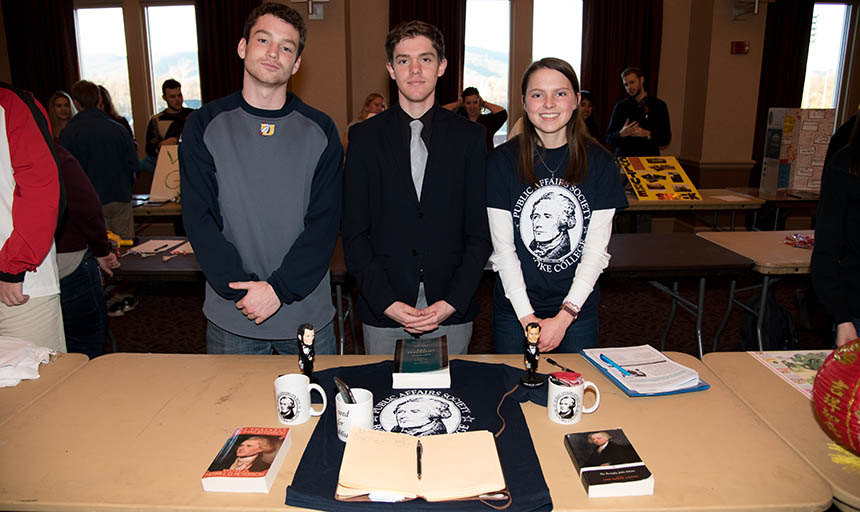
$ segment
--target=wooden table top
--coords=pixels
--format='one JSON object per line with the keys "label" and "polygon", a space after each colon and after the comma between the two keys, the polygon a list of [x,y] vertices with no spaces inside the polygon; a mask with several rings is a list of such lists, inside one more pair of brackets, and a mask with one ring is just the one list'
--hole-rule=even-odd
{"label": "wooden table top", "polygon": [[640,200],[631,194],[627,194],[629,207],[619,212],[661,211],[706,210],[726,210],[759,209],[766,201],[750,194],[724,189],[697,189],[703,199],[697,201],[693,200],[662,201],[656,200]]}
{"label": "wooden table top", "polygon": [[701,232],[696,235],[754,261],[753,269],[760,273],[769,275],[790,274],[806,274],[810,272],[810,266],[812,250],[799,248],[787,245],[783,242],[786,236],[792,235],[797,233],[810,235],[814,234],[814,230],[791,230],[787,231],[707,232]]}
{"label": "wooden table top", "polygon": [[73,354],[62,353],[52,356],[50,363],[39,365],[39,379],[25,380],[13,387],[0,388],[0,424],[7,422],[16,414],[24,409],[80,368],[86,364],[89,360],[85,354]]}
{"label": "wooden table top", "polygon": [[[278,427],[272,384],[277,375],[298,370],[295,356],[253,356],[128,354],[100,356],[44,395],[34,407],[29,407],[0,427],[0,508],[7,510],[284,510],[285,488],[291,480],[318,419],[295,427],[287,458],[269,494],[204,493],[199,479],[231,431],[240,426]],[[672,358],[697,370],[712,387],[707,391],[661,397],[629,398],[578,354],[553,355],[561,364],[574,368],[600,387],[601,407],[574,427],[550,423],[545,408],[529,402],[522,406],[556,510],[719,510],[820,511],[830,506],[831,487],[701,362],[688,355],[668,352]],[[621,426],[655,476],[655,495],[643,497],[588,499],[562,443],[564,433],[615,428]],[[318,356],[317,368],[378,362],[381,356]],[[472,355],[463,359],[522,366],[521,355]]]}
{"label": "wooden table top", "polygon": [[[144,258],[137,254],[127,254],[120,258],[121,267],[114,272],[118,279],[137,280],[146,280],[151,279],[177,281],[192,281],[205,279],[195,254],[179,255],[165,262],[162,258],[163,255],[169,255],[169,251],[161,255]],[[347,272],[344,260],[344,252],[341,237],[338,236],[335,248],[330,263],[330,277],[333,283],[345,283],[347,276]],[[156,237],[137,237],[139,244],[151,239],[177,240],[187,240],[187,237],[167,236],[160,236]]]}
{"label": "wooden table top", "polygon": [[821,195],[817,192],[794,190],[791,189],[779,190],[772,192],[761,192],[758,188],[746,187],[733,187],[728,190],[732,193],[739,193],[748,195],[755,198],[758,198],[767,202],[783,204],[812,203],[816,203]]}
{"label": "wooden table top", "polygon": [[691,233],[645,233],[641,234],[613,234],[610,240],[608,251],[611,257],[606,273],[637,276],[682,276],[686,275],[699,276],[728,275],[739,274],[752,268],[753,260],[698,237]]}
{"label": "wooden table top", "polygon": [[838,452],[830,447],[831,440],[817,423],[810,401],[801,393],[782,380],[779,376],[745,352],[705,354],[704,363],[713,371],[789,445],[797,451],[832,486],[834,497],[841,502],[860,510],[860,475],[856,469],[860,463],[860,457],[854,456],[854,470],[847,464],[834,462],[834,457]]}

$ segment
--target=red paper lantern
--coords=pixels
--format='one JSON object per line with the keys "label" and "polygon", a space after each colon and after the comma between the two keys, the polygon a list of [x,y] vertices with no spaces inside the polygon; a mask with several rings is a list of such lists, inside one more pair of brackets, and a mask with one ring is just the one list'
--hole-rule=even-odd
{"label": "red paper lantern", "polygon": [[835,350],[827,357],[817,373],[813,388],[814,408],[822,426],[829,436],[856,454],[860,456],[860,339],[856,339]]}

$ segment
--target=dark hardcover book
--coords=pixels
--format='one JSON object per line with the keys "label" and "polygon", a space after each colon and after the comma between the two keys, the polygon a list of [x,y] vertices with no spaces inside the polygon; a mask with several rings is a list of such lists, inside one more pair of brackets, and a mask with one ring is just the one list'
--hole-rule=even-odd
{"label": "dark hardcover book", "polygon": [[393,377],[393,388],[397,389],[408,388],[450,388],[450,373],[448,361],[447,336],[440,337],[414,340],[397,340],[394,362]]}
{"label": "dark hardcover book", "polygon": [[654,478],[637,453],[621,428],[606,430],[566,434],[564,440],[565,446],[590,498],[652,495],[654,488]]}

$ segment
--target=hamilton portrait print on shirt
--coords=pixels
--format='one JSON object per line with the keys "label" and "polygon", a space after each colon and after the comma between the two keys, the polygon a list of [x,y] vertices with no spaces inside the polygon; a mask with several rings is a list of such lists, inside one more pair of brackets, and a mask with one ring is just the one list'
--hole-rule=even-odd
{"label": "hamilton portrait print on shirt", "polygon": [[376,404],[373,410],[375,429],[420,436],[442,434],[469,431],[470,423],[475,420],[471,415],[471,410],[464,401],[448,393],[431,390],[409,390],[390,396]]}
{"label": "hamilton portrait print on shirt", "polygon": [[554,273],[563,271],[578,263],[581,257],[588,226],[591,216],[591,209],[583,193],[578,186],[568,184],[565,180],[558,178],[549,178],[538,181],[538,187],[528,186],[517,200],[512,213],[515,229],[540,270],[547,273]]}

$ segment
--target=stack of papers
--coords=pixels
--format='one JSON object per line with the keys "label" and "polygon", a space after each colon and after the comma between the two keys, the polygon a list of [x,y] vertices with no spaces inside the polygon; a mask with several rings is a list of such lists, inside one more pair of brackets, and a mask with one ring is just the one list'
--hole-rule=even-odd
{"label": "stack of papers", "polygon": [[582,352],[585,357],[630,396],[644,396],[679,393],[706,389],[710,386],[700,380],[696,371],[673,361],[659,351],[649,345],[630,347],[584,349]]}

